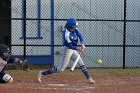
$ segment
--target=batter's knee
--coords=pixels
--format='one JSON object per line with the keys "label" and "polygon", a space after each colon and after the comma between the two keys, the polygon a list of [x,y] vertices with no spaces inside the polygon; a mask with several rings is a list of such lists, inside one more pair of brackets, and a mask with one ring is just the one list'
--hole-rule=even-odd
{"label": "batter's knee", "polygon": [[84,64],[83,60],[80,58],[78,62],[79,67],[80,66],[83,66]]}
{"label": "batter's knee", "polygon": [[60,69],[57,71],[62,72],[64,71],[64,69]]}

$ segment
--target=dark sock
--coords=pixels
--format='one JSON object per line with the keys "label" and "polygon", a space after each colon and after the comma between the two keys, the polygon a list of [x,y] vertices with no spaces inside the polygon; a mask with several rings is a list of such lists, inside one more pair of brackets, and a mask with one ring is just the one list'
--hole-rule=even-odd
{"label": "dark sock", "polygon": [[91,76],[90,75],[85,66],[86,65],[82,65],[81,67],[80,65],[80,68],[83,73],[86,77],[87,79]]}
{"label": "dark sock", "polygon": [[42,72],[43,75],[47,75],[52,74],[57,72],[57,67],[54,67],[46,71]]}

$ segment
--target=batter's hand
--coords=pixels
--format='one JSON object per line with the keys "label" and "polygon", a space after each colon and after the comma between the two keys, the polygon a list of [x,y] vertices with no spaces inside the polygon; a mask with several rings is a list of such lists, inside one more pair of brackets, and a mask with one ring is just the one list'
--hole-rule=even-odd
{"label": "batter's hand", "polygon": [[79,50],[80,52],[84,52],[85,48],[80,47]]}
{"label": "batter's hand", "polygon": [[83,42],[81,45],[81,49],[85,49],[86,48]]}
{"label": "batter's hand", "polygon": [[85,48],[86,48],[84,44],[85,43],[82,43],[79,50],[80,52],[84,52]]}

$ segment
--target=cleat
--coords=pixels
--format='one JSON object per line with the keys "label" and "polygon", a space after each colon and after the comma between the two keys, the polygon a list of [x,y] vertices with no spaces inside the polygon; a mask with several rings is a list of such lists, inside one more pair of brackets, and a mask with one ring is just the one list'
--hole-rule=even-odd
{"label": "cleat", "polygon": [[39,70],[38,75],[37,79],[38,77],[38,82],[41,83],[41,80],[43,76],[42,73],[44,71],[40,71]]}
{"label": "cleat", "polygon": [[95,82],[91,77],[88,79],[88,83],[93,84],[95,84]]}

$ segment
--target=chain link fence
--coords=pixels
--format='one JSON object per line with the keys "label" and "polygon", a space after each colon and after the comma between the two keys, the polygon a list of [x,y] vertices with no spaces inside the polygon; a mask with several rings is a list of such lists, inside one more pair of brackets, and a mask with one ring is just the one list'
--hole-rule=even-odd
{"label": "chain link fence", "polygon": [[[139,8],[140,4],[140,0],[134,0],[136,1],[128,0],[10,0],[0,0],[1,7],[0,16],[1,30],[6,32],[10,38],[7,44],[11,46],[12,54],[17,55],[23,56],[25,58],[29,56],[37,58],[42,61],[47,61],[56,65],[58,64],[59,57],[58,55],[54,55],[56,51],[59,51],[62,43],[63,26],[64,26],[68,18],[73,17],[77,19],[79,24],[80,31],[83,33],[85,41],[86,47],[85,52],[81,56],[88,68],[89,67],[124,67],[122,68],[129,67],[140,67],[140,33],[139,29],[140,25],[139,20],[140,22],[140,12]],[[103,61],[103,65],[97,65],[97,60],[101,58]],[[31,61],[31,63],[36,64],[42,64],[41,62]],[[0,42],[7,42],[6,39]],[[2,36],[4,32],[1,32],[0,36]]]}

